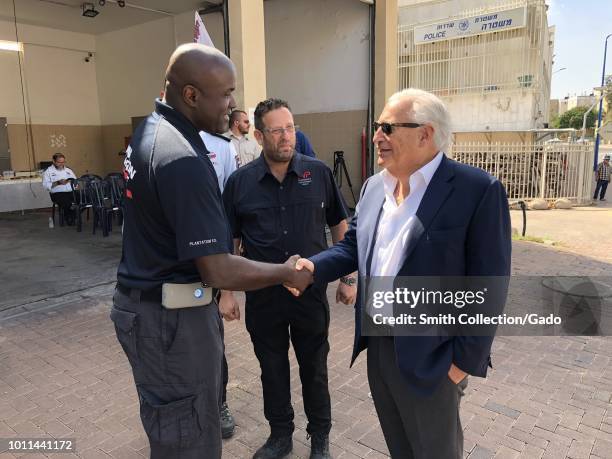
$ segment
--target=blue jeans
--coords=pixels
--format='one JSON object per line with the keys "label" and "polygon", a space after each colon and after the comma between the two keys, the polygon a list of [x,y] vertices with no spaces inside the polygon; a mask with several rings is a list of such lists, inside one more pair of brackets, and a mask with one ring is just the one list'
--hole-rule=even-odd
{"label": "blue jeans", "polygon": [[594,194],[593,199],[597,199],[597,196],[599,192],[599,199],[602,200],[604,199],[605,195],[609,182],[610,181],[604,180],[597,180],[596,188]]}

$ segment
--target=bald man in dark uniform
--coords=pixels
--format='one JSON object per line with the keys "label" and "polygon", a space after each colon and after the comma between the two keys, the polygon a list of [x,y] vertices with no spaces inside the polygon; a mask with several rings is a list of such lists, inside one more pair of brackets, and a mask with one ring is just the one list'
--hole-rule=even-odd
{"label": "bald man in dark uniform", "polygon": [[227,130],[230,110],[234,107],[235,70],[231,61],[216,49],[197,44],[179,46],[172,55],[166,72],[165,99],[156,101],[155,110],[134,132],[124,163],[127,178],[122,258],[118,270],[118,280],[111,313],[118,339],[131,365],[140,403],[141,420],[150,442],[152,459],[221,458],[220,406],[223,344],[221,319],[211,289],[252,290],[282,283],[304,290],[312,278],[295,269],[296,256],[281,264],[264,264],[231,255],[232,241],[225,215],[215,172],[199,132],[221,133]]}

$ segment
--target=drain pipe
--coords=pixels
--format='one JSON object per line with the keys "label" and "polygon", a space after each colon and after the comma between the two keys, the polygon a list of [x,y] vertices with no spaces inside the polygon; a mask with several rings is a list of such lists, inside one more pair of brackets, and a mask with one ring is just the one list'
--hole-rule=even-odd
{"label": "drain pipe", "polygon": [[369,10],[369,70],[368,104],[367,115],[366,138],[367,146],[367,164],[366,177],[374,175],[374,145],[372,141],[373,135],[372,127],[374,120],[374,106],[375,100],[374,96],[375,90],[375,31],[376,7],[375,0],[367,2]]}

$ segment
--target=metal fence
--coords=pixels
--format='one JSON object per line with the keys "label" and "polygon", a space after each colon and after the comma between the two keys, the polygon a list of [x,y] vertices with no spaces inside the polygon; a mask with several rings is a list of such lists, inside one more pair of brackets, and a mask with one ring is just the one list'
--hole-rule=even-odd
{"label": "metal fence", "polygon": [[510,201],[539,199],[554,200],[560,198],[568,198],[575,204],[586,204],[591,201],[594,179],[592,167],[593,143],[583,143],[549,142],[528,144],[516,143],[462,143],[453,145],[451,155],[456,160],[483,169],[499,179],[505,187]]}

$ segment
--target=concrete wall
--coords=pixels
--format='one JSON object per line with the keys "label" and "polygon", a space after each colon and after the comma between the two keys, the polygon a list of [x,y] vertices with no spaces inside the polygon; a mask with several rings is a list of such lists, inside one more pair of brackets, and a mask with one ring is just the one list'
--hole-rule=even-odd
{"label": "concrete wall", "polygon": [[[106,173],[121,168],[122,157],[117,154],[125,148],[125,138],[132,134],[131,117],[146,116],[154,110],[154,98],[158,97],[163,87],[164,75],[169,58],[177,44],[193,42],[193,34],[194,12],[190,11],[179,15],[96,36],[101,123]],[[204,23],[216,47],[224,51],[222,15],[216,13],[203,16]]]}
{"label": "concrete wall", "polygon": [[[154,110],[154,98],[159,97],[163,87],[165,70],[171,53],[175,48],[175,42],[191,41],[193,36],[193,12],[188,15],[180,15],[175,18],[170,17],[112,32],[96,36],[99,104],[100,111],[102,147],[104,151],[104,173],[120,170],[122,158],[118,153],[125,148],[125,138],[132,134],[131,117],[146,116]],[[186,24],[191,25],[188,34]]]}
{"label": "concrete wall", "polygon": [[267,91],[269,95],[285,98],[290,102],[295,113],[322,113],[363,109],[367,107],[368,73],[368,5],[354,0],[302,0],[298,1],[270,0],[264,3],[267,71]]}
{"label": "concrete wall", "polygon": [[[21,69],[24,81],[24,93],[27,119],[24,114],[18,53],[0,50],[0,116],[7,116],[12,166],[14,170],[36,170],[39,162],[48,160],[53,153],[60,151],[66,154],[69,165],[79,174],[87,172],[102,174],[120,169],[122,159],[117,153],[125,148],[125,138],[131,134],[131,118],[148,114],[154,109],[154,99],[159,96],[168,59],[176,43],[191,42],[193,35],[193,11],[183,14],[96,36],[18,24],[20,41],[25,42]],[[216,14],[204,18],[211,37],[223,49],[223,34],[221,16]],[[0,21],[0,40],[14,40],[14,27],[12,23]],[[29,132],[25,127],[29,122],[31,126]],[[86,63],[89,51],[93,54]]]}
{"label": "concrete wall", "polygon": [[[96,45],[94,36],[22,24],[18,24],[19,40],[24,43],[21,63],[17,52],[0,51],[0,115],[7,118],[12,170],[37,170],[39,161],[48,161],[53,153],[61,151],[66,155],[71,166],[81,173],[87,171],[98,171],[104,164],[100,142],[100,118],[95,57],[86,62],[88,52],[95,53]],[[0,21],[0,40],[15,40],[14,23]],[[24,128],[31,123],[31,129]]]}
{"label": "concrete wall", "polygon": [[361,187],[361,152],[360,141],[361,129],[366,123],[368,84],[368,56],[369,42],[368,5],[354,0],[301,0],[297,1],[269,0],[264,3],[265,22],[267,93],[268,97],[280,97],[288,101],[302,129],[310,139],[318,156],[333,168],[333,150],[344,150],[356,192]]}
{"label": "concrete wall", "polygon": [[429,1],[417,0],[398,0],[398,19],[400,24],[417,24],[442,19],[449,18],[487,6],[496,5],[501,2],[491,2],[487,0],[433,0]]}
{"label": "concrete wall", "polygon": [[[295,122],[300,125],[300,129],[307,134],[319,159],[323,160],[333,171],[333,152],[340,150],[345,152],[345,161],[353,186],[355,194],[359,192],[362,183],[361,176],[361,131],[367,120],[367,110],[353,110],[337,112],[300,114],[294,116]],[[342,191],[350,207],[354,205],[345,179],[344,181]]]}
{"label": "concrete wall", "polygon": [[97,52],[96,56],[98,72],[98,90],[100,97],[100,112],[102,125],[131,124],[131,117],[147,115],[154,109],[154,99],[159,96],[163,87],[165,70],[170,55],[174,49],[174,19],[170,17],[97,36],[96,40]]}
{"label": "concrete wall", "polygon": [[449,96],[443,98],[450,112],[454,132],[469,131],[524,130],[534,128],[532,119],[536,104],[536,100],[533,92],[520,91],[506,91],[500,94],[493,93],[484,95],[476,94],[469,94],[457,96]]}

